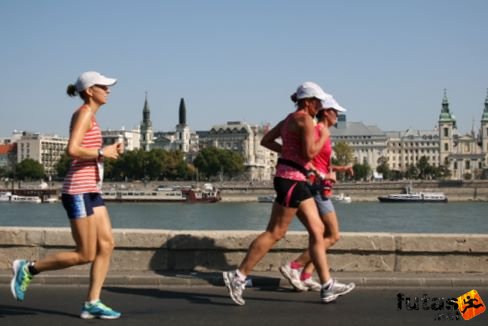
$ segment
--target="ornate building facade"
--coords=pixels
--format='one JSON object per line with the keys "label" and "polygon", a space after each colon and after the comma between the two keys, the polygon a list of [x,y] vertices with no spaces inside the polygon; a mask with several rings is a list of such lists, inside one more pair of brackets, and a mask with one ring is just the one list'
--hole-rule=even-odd
{"label": "ornate building facade", "polygon": [[215,125],[211,128],[209,132],[204,134],[200,134],[199,142],[200,148],[213,147],[235,151],[242,155],[248,176],[249,180],[261,181],[266,180],[271,180],[274,174],[277,161],[277,154],[265,148],[260,145],[261,140],[267,129],[265,126],[251,125],[247,123],[239,121],[232,121],[225,124]]}
{"label": "ornate building facade", "polygon": [[368,163],[374,172],[379,163],[380,158],[386,158],[390,169],[404,172],[412,165],[416,165],[422,157],[426,157],[429,164],[436,167],[445,166],[450,170],[452,179],[464,179],[479,178],[482,174],[486,175],[488,168],[488,92],[485,100],[478,133],[474,129],[469,133],[462,135],[458,132],[456,120],[450,109],[446,91],[444,91],[437,128],[433,130],[422,130],[408,129],[404,131],[395,131],[385,132],[374,126],[367,126],[360,122],[347,122],[345,116],[341,115],[336,128],[332,128],[332,138],[333,142],[343,141],[350,145],[354,153],[354,159],[356,163]]}

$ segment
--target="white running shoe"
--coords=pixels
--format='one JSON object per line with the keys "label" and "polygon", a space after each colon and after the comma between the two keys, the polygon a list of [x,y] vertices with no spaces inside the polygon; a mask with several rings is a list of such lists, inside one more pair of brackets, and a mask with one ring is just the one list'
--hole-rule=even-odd
{"label": "white running shoe", "polygon": [[302,282],[300,278],[301,270],[302,269],[292,269],[289,263],[288,263],[278,268],[281,273],[289,282],[295,290],[300,292],[303,291],[307,291],[308,289]]}
{"label": "white running shoe", "polygon": [[310,291],[320,292],[322,287],[320,283],[317,282],[311,277],[307,279],[302,281],[302,284]]}
{"label": "white running shoe", "polygon": [[231,299],[238,305],[244,305],[245,303],[244,299],[242,297],[243,292],[246,286],[246,281],[241,281],[237,276],[235,271],[225,271],[227,272],[223,272],[223,276],[224,282],[229,292]]}
{"label": "white running shoe", "polygon": [[333,279],[331,284],[326,288],[322,288],[321,291],[320,295],[322,303],[328,303],[333,301],[339,297],[339,296],[344,295],[350,292],[355,288],[355,284],[353,283],[346,284],[340,283]]}

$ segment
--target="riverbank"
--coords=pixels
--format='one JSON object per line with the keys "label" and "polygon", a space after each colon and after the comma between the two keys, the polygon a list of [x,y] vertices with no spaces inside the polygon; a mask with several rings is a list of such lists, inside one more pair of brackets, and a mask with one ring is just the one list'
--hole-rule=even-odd
{"label": "riverbank", "polygon": [[[386,181],[365,183],[367,182],[360,182],[354,183],[350,182],[338,183],[334,188],[334,193],[338,194],[342,193],[351,197],[354,202],[377,202],[379,196],[404,192],[406,186],[411,184],[414,192],[443,192],[447,196],[449,201],[453,202],[488,201],[488,180],[477,180],[479,181],[459,182],[422,181],[402,182],[394,182]],[[236,185],[225,185],[221,188],[222,194],[222,200],[230,202],[244,202],[257,201],[257,196],[267,195],[275,192],[271,187],[263,187]]]}
{"label": "riverbank", "polygon": [[[334,189],[335,194],[343,193],[350,196],[354,202],[377,202],[379,196],[395,193],[402,193],[407,185],[411,185],[414,192],[441,192],[445,193],[450,201],[457,202],[482,201],[488,201],[488,180],[462,181],[452,180],[454,181],[403,181],[355,182],[342,182],[337,184]],[[262,182],[223,182],[215,183],[214,186],[220,190],[223,202],[257,202],[257,196],[269,195],[274,193],[272,181],[264,181]],[[146,183],[140,182],[119,183],[117,182],[108,182],[104,183],[104,190],[115,189],[146,191],[153,190],[161,186],[167,187],[180,186],[187,186],[196,185],[186,181],[177,182],[169,181],[163,182],[159,181]],[[30,189],[39,189],[39,183],[21,183],[20,189],[16,189],[24,193],[28,193]],[[57,193],[59,194],[61,187],[61,183],[52,183],[46,191]],[[8,188],[2,191],[10,191]]]}

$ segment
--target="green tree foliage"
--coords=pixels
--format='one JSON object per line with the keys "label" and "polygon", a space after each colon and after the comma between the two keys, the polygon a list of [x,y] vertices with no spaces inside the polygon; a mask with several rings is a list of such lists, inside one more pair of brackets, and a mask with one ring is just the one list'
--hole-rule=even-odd
{"label": "green tree foliage", "polygon": [[19,163],[15,165],[15,175],[17,179],[24,180],[35,180],[42,179],[45,175],[44,171],[44,167],[38,162],[32,159],[26,159]]}
{"label": "green tree foliage", "polygon": [[369,176],[371,169],[369,165],[367,163],[363,164],[361,164],[357,163],[353,165],[354,177],[355,180],[367,180]]}
{"label": "green tree foliage", "polygon": [[212,147],[209,147],[202,150],[194,160],[194,165],[199,171],[200,175],[208,179],[209,178],[218,176],[222,172],[226,176],[231,178],[238,175],[244,171],[244,160],[239,153],[229,150]]}
{"label": "green tree foliage", "polygon": [[429,163],[428,164],[428,160],[426,156],[422,156],[419,160],[416,165],[417,170],[418,168],[419,175],[418,175],[420,179],[425,179],[429,176],[432,175],[433,170]]}
{"label": "green tree foliage", "polygon": [[337,164],[335,165],[347,165],[352,163],[353,162],[353,158],[354,156],[352,147],[345,142],[338,142],[334,145],[333,149],[335,156]]}
{"label": "green tree foliage", "polygon": [[411,164],[409,164],[405,173],[405,177],[408,179],[417,179],[419,174],[419,170],[418,169],[415,165]]}
{"label": "green tree foliage", "polygon": [[56,176],[61,179],[65,177],[68,172],[72,160],[69,155],[65,152],[61,156],[57,163],[55,164],[54,168],[56,172]]}
{"label": "green tree foliage", "polygon": [[388,158],[384,156],[380,156],[382,157],[378,158],[378,165],[376,169],[377,172],[382,174],[383,175],[383,179],[387,180],[391,179],[392,175],[388,162]]}

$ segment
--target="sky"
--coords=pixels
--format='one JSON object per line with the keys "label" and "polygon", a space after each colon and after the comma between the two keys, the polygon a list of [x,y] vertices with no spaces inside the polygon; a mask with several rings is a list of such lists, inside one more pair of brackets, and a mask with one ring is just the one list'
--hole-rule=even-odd
{"label": "sky", "polygon": [[487,0],[336,0],[245,0],[158,0],[85,0],[81,2],[58,0],[1,0],[0,5],[0,137],[9,137],[15,129],[68,136],[69,117],[81,104],[80,99],[66,96],[66,87],[84,71],[94,70],[118,79],[107,103],[96,115],[103,129],[131,129],[140,124],[146,91],[154,131],[173,131],[178,121],[178,108],[181,97],[185,99],[188,126],[193,130],[209,130],[213,125],[233,121],[244,121],[252,124],[277,123],[295,108],[289,98],[298,85],[306,81],[316,81],[347,110],[347,120],[376,126],[385,131],[402,131],[408,129],[432,130],[437,124],[445,89],[460,132],[468,132],[479,128],[488,86]]}

